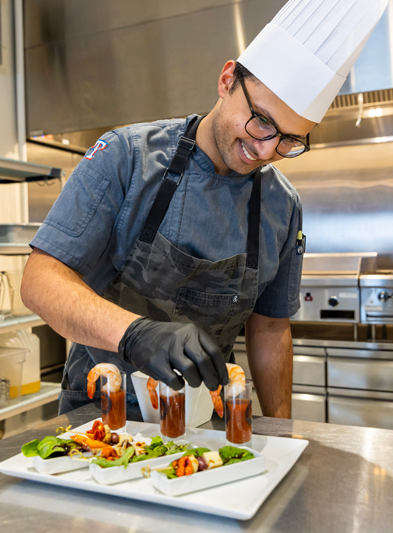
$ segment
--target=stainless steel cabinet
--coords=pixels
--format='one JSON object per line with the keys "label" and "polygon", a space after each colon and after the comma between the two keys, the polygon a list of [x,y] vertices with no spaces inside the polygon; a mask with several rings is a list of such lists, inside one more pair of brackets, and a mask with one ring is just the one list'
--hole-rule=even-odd
{"label": "stainless steel cabinet", "polygon": [[304,393],[292,393],[292,419],[316,422],[326,422],[326,394],[321,395]]}
{"label": "stainless steel cabinet", "polygon": [[393,350],[387,349],[386,345],[378,349],[375,345],[365,346],[361,348],[327,348],[328,388],[328,420],[332,423],[380,428],[393,429]]}
{"label": "stainless steel cabinet", "polygon": [[346,397],[333,396],[329,394],[328,399],[328,417],[330,423],[388,429],[393,429],[393,401],[388,401],[370,398]]}
{"label": "stainless steel cabinet", "polygon": [[389,391],[393,389],[393,361],[371,360],[366,360],[346,358],[328,358],[328,381],[329,387],[337,387],[358,389]]}
{"label": "stainless steel cabinet", "polygon": [[312,385],[324,387],[326,386],[326,373],[325,369],[326,363],[325,351],[323,348],[299,346],[294,346],[293,369],[293,383],[300,385]]}

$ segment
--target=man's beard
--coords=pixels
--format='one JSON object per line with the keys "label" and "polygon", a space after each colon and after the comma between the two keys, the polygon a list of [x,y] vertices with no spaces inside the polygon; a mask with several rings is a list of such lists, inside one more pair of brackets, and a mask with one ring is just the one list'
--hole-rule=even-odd
{"label": "man's beard", "polygon": [[213,119],[212,126],[212,130],[213,140],[220,156],[226,166],[232,171],[231,164],[230,150],[228,146],[229,142],[226,138],[224,133],[221,132],[220,124],[221,114],[219,109]]}
{"label": "man's beard", "polygon": [[[234,160],[236,157],[235,152],[237,141],[231,142],[229,133],[227,136],[220,126],[221,114],[220,110],[218,110],[213,119],[212,126],[212,137],[218,152],[226,166],[231,170],[243,175],[245,175],[256,169],[244,168],[237,170],[233,168]],[[264,162],[259,164],[257,168],[268,164]],[[239,159],[239,166],[242,165],[247,166]]]}

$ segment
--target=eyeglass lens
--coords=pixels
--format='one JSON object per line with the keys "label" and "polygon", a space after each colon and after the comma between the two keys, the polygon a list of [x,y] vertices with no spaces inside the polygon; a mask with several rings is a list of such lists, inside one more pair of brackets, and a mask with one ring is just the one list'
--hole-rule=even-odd
{"label": "eyeglass lens", "polygon": [[[254,117],[247,123],[246,128],[247,133],[256,139],[261,140],[266,140],[276,135],[277,131],[274,125],[269,122],[264,121],[263,117]],[[276,149],[279,154],[285,157],[295,157],[301,154],[305,151],[305,146],[302,142],[288,137],[283,137],[280,141]]]}

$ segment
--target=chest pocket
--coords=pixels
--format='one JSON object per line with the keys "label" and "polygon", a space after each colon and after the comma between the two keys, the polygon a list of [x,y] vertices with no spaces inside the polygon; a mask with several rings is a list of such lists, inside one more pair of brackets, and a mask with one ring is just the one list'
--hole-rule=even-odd
{"label": "chest pocket", "polygon": [[207,328],[216,326],[221,328],[225,326],[238,310],[240,302],[240,298],[238,294],[216,294],[203,292],[183,287],[179,290],[176,302],[176,305],[173,317],[173,321],[184,322],[193,322],[203,328]]}

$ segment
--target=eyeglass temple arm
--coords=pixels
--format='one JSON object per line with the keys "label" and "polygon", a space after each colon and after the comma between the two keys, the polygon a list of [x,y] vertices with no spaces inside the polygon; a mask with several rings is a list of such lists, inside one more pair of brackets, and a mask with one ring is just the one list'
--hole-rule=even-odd
{"label": "eyeglass temple arm", "polygon": [[239,77],[242,88],[248,104],[250,109],[253,114],[257,115],[252,105],[252,103],[245,85],[243,76],[239,72]]}

